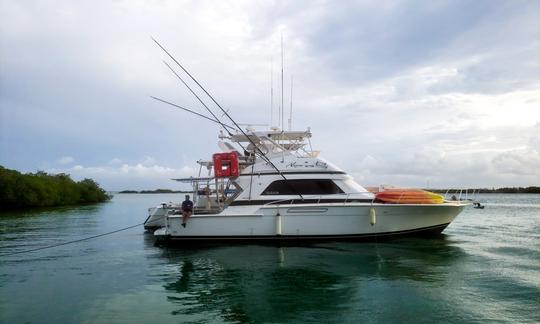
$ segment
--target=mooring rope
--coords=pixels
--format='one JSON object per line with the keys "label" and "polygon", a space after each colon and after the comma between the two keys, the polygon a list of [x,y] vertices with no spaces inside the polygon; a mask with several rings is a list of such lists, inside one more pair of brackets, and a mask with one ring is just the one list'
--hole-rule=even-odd
{"label": "mooring rope", "polygon": [[31,249],[20,251],[18,251],[0,255],[2,257],[14,255],[19,254],[32,252],[56,247],[75,243],[109,235],[123,231],[143,225],[145,223],[141,223],[134,225],[123,228],[109,232],[96,235],[80,239],[55,244],[47,246]]}

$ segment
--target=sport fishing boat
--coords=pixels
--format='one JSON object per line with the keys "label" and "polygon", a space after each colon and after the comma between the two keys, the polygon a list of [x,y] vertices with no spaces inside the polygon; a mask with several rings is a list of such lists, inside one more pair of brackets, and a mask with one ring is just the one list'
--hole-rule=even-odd
{"label": "sport fishing boat", "polygon": [[211,161],[197,161],[200,166],[198,177],[173,180],[191,183],[194,203],[193,215],[187,220],[187,226],[183,227],[179,204],[165,203],[150,209],[145,228],[153,230],[157,239],[169,241],[262,240],[329,240],[370,238],[411,234],[432,234],[442,232],[470,202],[444,200],[443,196],[417,189],[384,189],[377,192],[370,192],[356,182],[346,172],[320,157],[320,152],[311,149],[311,131],[282,131],[276,128],[266,131],[256,131],[252,129],[230,135],[220,134],[218,144],[222,151],[213,155]]}
{"label": "sport fishing boat", "polygon": [[368,238],[423,233],[441,233],[470,202],[444,200],[442,196],[421,190],[393,189],[370,192],[360,185],[347,173],[319,156],[320,152],[312,149],[310,140],[312,131],[284,131],[283,90],[281,101],[281,129],[276,127],[261,132],[249,127],[244,130],[185,67],[154,38],[156,44],[193,82],[211,102],[234,126],[225,124],[189,85],[172,66],[164,62],[170,70],[206,109],[210,117],[156,97],[152,98],[221,125],[218,145],[222,151],[212,155],[212,160],[198,161],[200,167],[198,177],[174,180],[191,183],[194,203],[193,213],[184,227],[180,204],[164,203],[150,209],[144,228],[153,231],[157,239],[166,241],[267,240],[327,240]]}

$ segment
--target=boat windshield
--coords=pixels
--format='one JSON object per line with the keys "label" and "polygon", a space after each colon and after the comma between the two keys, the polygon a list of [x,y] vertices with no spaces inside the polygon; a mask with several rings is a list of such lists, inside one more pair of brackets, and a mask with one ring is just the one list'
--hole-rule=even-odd
{"label": "boat windshield", "polygon": [[352,179],[345,179],[340,181],[339,181],[338,185],[345,187],[346,188],[342,188],[348,193],[364,193],[368,192],[368,191]]}

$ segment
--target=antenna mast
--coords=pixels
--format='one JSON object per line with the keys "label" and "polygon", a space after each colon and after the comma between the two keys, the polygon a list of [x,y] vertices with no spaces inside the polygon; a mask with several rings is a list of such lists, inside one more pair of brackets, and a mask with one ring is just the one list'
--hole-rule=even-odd
{"label": "antenna mast", "polygon": [[271,58],[271,80],[270,99],[270,107],[271,111],[270,118],[270,128],[273,127],[273,58]]}
{"label": "antenna mast", "polygon": [[283,36],[281,33],[281,127],[282,131],[284,127],[284,80],[284,69],[283,64],[284,66],[283,53]]}
{"label": "antenna mast", "polygon": [[288,126],[290,132],[292,129],[292,119],[293,101],[293,77],[291,74],[291,82],[290,99],[290,113],[288,121]]}

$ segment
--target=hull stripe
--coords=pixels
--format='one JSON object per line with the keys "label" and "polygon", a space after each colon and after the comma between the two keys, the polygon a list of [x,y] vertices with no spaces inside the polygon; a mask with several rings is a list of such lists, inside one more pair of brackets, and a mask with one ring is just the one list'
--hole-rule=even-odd
{"label": "hull stripe", "polygon": [[397,231],[377,233],[361,234],[328,235],[283,235],[245,236],[247,235],[239,236],[167,236],[162,238],[168,241],[250,241],[310,241],[333,240],[359,240],[366,239],[385,238],[397,236],[428,234],[436,234],[441,232],[451,223],[444,223],[444,224],[408,230]]}

